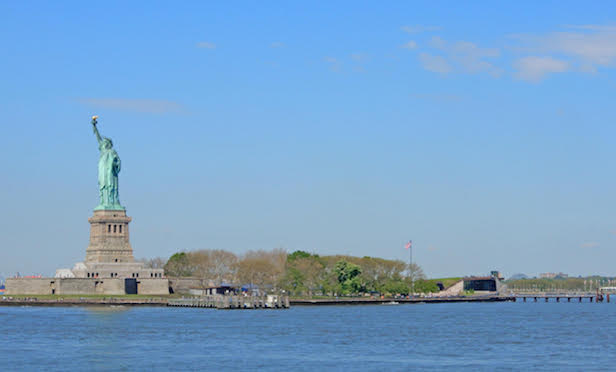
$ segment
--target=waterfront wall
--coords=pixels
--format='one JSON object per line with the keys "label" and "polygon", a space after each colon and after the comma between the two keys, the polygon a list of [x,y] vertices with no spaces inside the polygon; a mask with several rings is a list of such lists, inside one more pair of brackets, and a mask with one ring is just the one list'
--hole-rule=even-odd
{"label": "waterfront wall", "polygon": [[31,278],[27,279],[21,278],[9,278],[5,280],[5,295],[24,294],[30,295],[33,294],[51,294],[52,292],[51,282],[54,279],[48,278]]}
{"label": "waterfront wall", "polygon": [[[94,294],[117,295],[121,295],[125,294],[125,283],[124,278],[10,278],[6,280],[6,295],[49,295],[53,294],[60,295],[73,295],[77,294],[90,295]],[[157,295],[169,294],[169,283],[167,279],[139,279],[137,282],[138,294]]]}
{"label": "waterfront wall", "polygon": [[207,287],[210,283],[209,282],[199,278],[189,277],[169,277],[169,287],[173,293],[184,294],[190,294],[190,289],[198,288],[199,289]]}
{"label": "waterfront wall", "polygon": [[137,281],[138,285],[138,294],[153,295],[164,295],[169,294],[169,283],[168,279],[164,278],[165,279],[140,279]]}

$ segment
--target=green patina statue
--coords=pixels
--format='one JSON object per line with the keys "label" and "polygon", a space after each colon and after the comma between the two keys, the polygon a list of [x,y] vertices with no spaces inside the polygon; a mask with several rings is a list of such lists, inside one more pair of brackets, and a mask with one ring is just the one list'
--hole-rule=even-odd
{"label": "green patina statue", "polygon": [[94,210],[124,210],[125,208],[120,205],[119,196],[119,188],[118,177],[121,167],[121,162],[119,156],[116,151],[112,148],[113,144],[110,138],[105,137],[101,137],[96,126],[97,124],[97,116],[92,116],[92,122],[93,130],[99,144],[100,156],[98,166],[98,181],[100,200],[99,204]]}

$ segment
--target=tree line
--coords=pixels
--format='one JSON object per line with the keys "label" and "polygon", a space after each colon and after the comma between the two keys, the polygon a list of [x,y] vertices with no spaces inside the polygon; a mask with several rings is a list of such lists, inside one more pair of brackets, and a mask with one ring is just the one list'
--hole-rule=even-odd
{"label": "tree line", "polygon": [[416,264],[411,265],[400,260],[391,260],[373,257],[359,257],[344,255],[333,255],[323,256],[302,251],[288,253],[282,249],[275,249],[270,251],[260,250],[249,251],[241,255],[223,250],[201,250],[186,252],[179,252],[171,256],[166,262],[159,258],[144,261],[149,267],[164,267],[167,277],[190,277],[199,279],[203,286],[227,284],[257,287],[262,291],[273,292],[284,291],[294,296],[327,296],[373,294],[396,294],[407,295],[413,291],[417,293],[437,292],[438,288],[435,281],[426,279],[422,269]]}
{"label": "tree line", "polygon": [[510,280],[506,281],[507,287],[512,290],[525,291],[538,291],[542,292],[559,290],[562,291],[593,291],[601,287],[610,286],[616,286],[616,279],[612,277],[591,276],[589,277],[553,278],[534,278]]}

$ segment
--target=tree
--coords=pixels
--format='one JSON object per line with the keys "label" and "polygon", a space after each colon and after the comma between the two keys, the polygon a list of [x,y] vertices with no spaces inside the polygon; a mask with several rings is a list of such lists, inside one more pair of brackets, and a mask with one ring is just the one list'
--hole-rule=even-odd
{"label": "tree", "polygon": [[425,275],[421,267],[415,263],[413,263],[409,268],[409,265],[406,265],[407,271],[407,277],[412,280],[415,281],[422,279],[425,279]]}
{"label": "tree", "polygon": [[238,262],[238,257],[234,254],[230,252],[222,250],[212,250],[210,258],[212,278],[219,283],[226,282],[231,282],[235,280],[237,272]]}
{"label": "tree", "polygon": [[165,265],[164,268],[167,276],[178,277],[182,277],[191,276],[193,273],[188,255],[186,252],[178,252],[171,256]]}
{"label": "tree", "polygon": [[[287,261],[291,262],[297,259],[304,258],[309,258],[313,256],[309,253],[304,251],[298,250],[297,250],[287,256]],[[318,257],[318,255],[315,255],[315,257]]]}
{"label": "tree", "polygon": [[307,292],[309,296],[312,296],[314,290],[321,289],[321,283],[325,275],[324,266],[318,255],[314,255],[301,251],[295,251],[287,256],[286,268],[286,272],[281,281],[280,286],[286,290],[295,294],[302,294]]}
{"label": "tree", "polygon": [[342,260],[337,262],[335,267],[335,271],[341,291],[340,292],[344,294],[355,293],[360,292],[362,288],[361,283],[359,276],[361,273],[361,267],[355,264]]}
{"label": "tree", "polygon": [[242,284],[249,284],[258,286],[262,290],[270,289],[275,292],[277,285],[281,280],[285,272],[285,266],[287,258],[286,252],[281,249],[275,249],[269,252],[261,250],[255,251],[250,251],[243,255],[239,261],[238,266],[238,277]]}
{"label": "tree", "polygon": [[401,280],[388,280],[383,286],[384,291],[385,293],[394,294],[400,294],[405,295],[409,294],[410,290],[409,285],[403,281]]}
{"label": "tree", "polygon": [[162,258],[160,257],[156,257],[151,259],[146,258],[138,259],[137,261],[143,263],[145,268],[158,269],[163,269],[166,263],[166,261]]}
{"label": "tree", "polygon": [[[410,267],[401,260],[390,260],[373,257],[359,257],[339,255],[321,256],[303,251],[297,251],[287,254],[282,248],[269,251],[260,250],[247,252],[239,257],[231,252],[223,250],[201,250],[189,252],[179,252],[171,256],[164,266],[167,276],[190,276],[201,279],[203,286],[214,284],[218,285],[224,282],[236,284],[254,284],[264,291],[271,290],[284,289],[295,295],[312,294],[319,291],[325,294],[347,294],[371,291],[406,294],[411,285],[411,277],[416,292],[425,292],[436,291],[435,283],[423,280],[425,276],[421,268],[416,263]],[[146,265],[159,266],[163,261],[159,259],[145,260]]]}

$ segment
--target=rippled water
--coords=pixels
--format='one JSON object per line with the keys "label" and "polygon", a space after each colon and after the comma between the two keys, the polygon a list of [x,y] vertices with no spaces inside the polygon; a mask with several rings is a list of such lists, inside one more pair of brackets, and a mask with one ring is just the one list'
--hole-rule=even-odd
{"label": "rippled water", "polygon": [[286,370],[339,370],[358,371],[381,370],[493,370],[498,369],[531,370],[604,370],[616,368],[616,304],[573,303],[476,303],[311,307],[295,307],[289,310],[226,311],[208,309],[170,308],[0,307],[0,352],[3,370],[226,370],[232,369]]}

